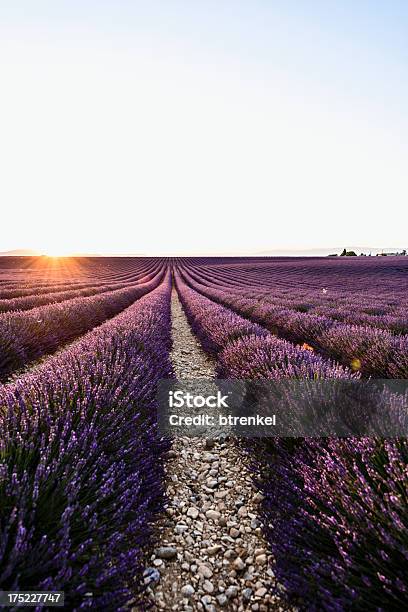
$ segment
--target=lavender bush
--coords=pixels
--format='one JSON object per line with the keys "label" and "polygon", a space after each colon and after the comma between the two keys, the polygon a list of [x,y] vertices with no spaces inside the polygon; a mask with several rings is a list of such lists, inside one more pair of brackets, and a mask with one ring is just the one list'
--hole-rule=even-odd
{"label": "lavender bush", "polygon": [[404,610],[408,604],[408,519],[407,476],[408,450],[406,440],[379,440],[369,439],[322,440],[306,440],[295,446],[282,440],[262,453],[262,478],[260,484],[265,497],[263,511],[268,538],[276,562],[274,571],[287,593],[302,609],[315,611],[374,610],[379,611]]}
{"label": "lavender bush", "polygon": [[[300,439],[264,439],[249,443],[255,470],[260,475],[258,484],[264,494],[263,521],[275,561],[273,570],[287,597],[301,609],[316,611],[375,610],[379,612],[405,609],[408,604],[408,513],[407,484],[408,446],[405,440],[357,439]],[[242,335],[230,341],[227,336],[223,349],[217,353],[219,375],[226,377],[256,379],[298,378],[303,379],[350,378],[354,376],[348,369],[272,335]],[[211,312],[215,305],[192,290],[179,279],[178,289],[192,320],[198,311]],[[203,344],[218,331],[208,326],[197,326],[196,330]],[[225,308],[216,312],[219,321],[223,315],[230,325],[239,321]]]}
{"label": "lavender bush", "polygon": [[190,324],[193,330],[199,338],[205,350],[215,354],[226,344],[236,338],[250,334],[263,336],[268,335],[267,331],[259,326],[242,318],[231,311],[209,300],[190,288],[176,275],[175,279],[180,298]]}
{"label": "lavender bush", "polygon": [[88,606],[101,610],[118,610],[139,594],[143,547],[148,543],[153,520],[163,501],[163,454],[169,445],[158,435],[155,416],[155,396],[157,380],[173,376],[168,356],[170,345],[170,282],[168,277],[164,283],[123,312],[13,383],[0,390],[0,584],[2,589],[65,590],[68,608],[75,609]]}
{"label": "lavender bush", "polygon": [[52,351],[120,312],[134,301],[158,286],[163,276],[162,272],[146,283],[94,296],[75,298],[62,303],[52,304],[22,312],[4,313],[0,315],[0,380],[4,379],[14,371]]}
{"label": "lavender bush", "polygon": [[[40,277],[36,280],[28,281],[26,274],[22,279],[15,276],[14,280],[2,281],[0,269],[0,299],[6,300],[16,298],[40,295],[55,292],[85,289],[91,287],[101,287],[111,283],[130,282],[145,282],[152,279],[160,270],[165,262],[162,258],[132,258],[130,263],[124,258],[112,260],[114,264],[110,265],[110,258],[103,258],[102,263],[96,271],[84,258],[70,258],[65,266],[54,271],[53,268],[40,269]],[[33,265],[32,272],[36,271],[35,263]]]}
{"label": "lavender bush", "polygon": [[258,299],[236,298],[224,289],[207,288],[194,282],[190,279],[190,285],[201,293],[232,309],[235,313],[244,315],[261,324],[274,334],[300,344],[306,343],[326,357],[333,358],[367,376],[374,376],[382,378],[408,378],[408,336],[395,336],[388,330],[339,323],[329,317],[299,312],[262,303]]}
{"label": "lavender bush", "polygon": [[52,288],[58,290],[52,290],[48,289],[39,292],[38,290],[33,294],[6,299],[0,299],[0,313],[20,310],[27,310],[48,304],[61,302],[78,297],[86,297],[131,287],[137,284],[142,284],[147,282],[153,278],[155,274],[142,276],[141,279],[139,275],[132,275],[125,280],[112,282],[110,284],[104,283],[100,283],[71,288]]}

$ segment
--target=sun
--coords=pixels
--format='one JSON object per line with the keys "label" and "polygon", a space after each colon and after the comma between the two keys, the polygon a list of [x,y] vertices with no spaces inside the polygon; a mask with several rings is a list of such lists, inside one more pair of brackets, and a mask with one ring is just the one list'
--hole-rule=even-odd
{"label": "sun", "polygon": [[46,257],[55,259],[57,258],[66,257],[70,255],[68,251],[65,251],[60,249],[56,250],[51,249],[46,251],[45,250],[44,254]]}

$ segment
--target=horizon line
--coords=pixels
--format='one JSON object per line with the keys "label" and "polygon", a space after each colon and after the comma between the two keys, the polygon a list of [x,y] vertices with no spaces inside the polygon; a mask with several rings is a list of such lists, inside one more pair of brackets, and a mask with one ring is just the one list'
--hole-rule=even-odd
{"label": "horizon line", "polygon": [[390,252],[399,254],[402,251],[407,251],[407,248],[397,247],[379,247],[357,246],[338,247],[295,248],[266,249],[248,252],[238,251],[194,252],[187,253],[183,251],[170,253],[126,252],[108,252],[104,253],[98,252],[80,252],[76,251],[65,253],[47,253],[39,251],[35,249],[12,249],[8,251],[0,252],[0,257],[48,257],[52,258],[85,257],[240,257],[295,256],[310,256],[315,257],[331,255],[339,255],[345,249],[348,251],[355,251],[357,255],[371,253],[378,254]]}

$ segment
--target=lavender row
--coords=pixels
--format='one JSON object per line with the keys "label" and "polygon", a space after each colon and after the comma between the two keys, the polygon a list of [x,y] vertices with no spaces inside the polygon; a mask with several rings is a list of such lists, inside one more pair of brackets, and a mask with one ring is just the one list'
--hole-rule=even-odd
{"label": "lavender row", "polygon": [[163,457],[168,445],[158,434],[155,413],[156,386],[159,379],[173,376],[169,360],[170,336],[170,280],[168,275],[165,282],[119,315],[83,337],[57,355],[49,358],[33,372],[23,375],[14,383],[0,389],[0,587],[6,590],[63,590],[69,610],[86,607],[102,610],[118,610],[137,598],[141,588],[142,550],[149,543],[154,520],[163,503]]}
{"label": "lavender row", "polygon": [[355,378],[355,374],[337,363],[272,335],[264,328],[243,318],[224,306],[212,301],[191,288],[176,273],[175,280],[179,296],[187,317],[192,328],[199,338],[204,349],[216,355],[218,360],[218,374],[222,377],[228,377],[245,379],[290,377],[297,378]]}
{"label": "lavender row", "polygon": [[266,327],[269,331],[290,341],[301,344],[305,343],[311,348],[322,352],[324,356],[335,359],[363,374],[383,378],[408,378],[408,336],[395,336],[387,330],[338,323],[327,317],[302,313],[273,307],[253,299],[239,299],[232,296],[225,290],[206,287],[195,283],[189,278],[191,286],[220,303]]}
{"label": "lavender row", "polygon": [[[211,286],[225,289],[232,293],[245,297],[263,299],[275,304],[308,311],[321,307],[334,310],[341,307],[350,308],[354,311],[375,315],[391,314],[397,312],[406,313],[407,306],[406,297],[408,269],[399,277],[393,277],[394,281],[393,291],[386,291],[384,285],[379,292],[377,284],[369,291],[362,292],[358,284],[348,284],[343,280],[340,284],[338,275],[331,277],[332,270],[329,265],[325,277],[327,283],[322,282],[317,286],[309,286],[307,280],[309,276],[313,277],[316,271],[316,261],[308,261],[303,264],[303,277],[300,282],[289,283],[286,276],[287,266],[277,265],[276,261],[266,264],[263,268],[265,272],[254,285],[252,276],[253,271],[247,259],[247,265],[241,265],[232,269],[226,265],[202,267],[196,267],[189,261],[185,262],[182,266],[192,277],[196,281]],[[279,270],[285,282],[272,282],[267,272]],[[337,283],[333,287],[333,280]]]}
{"label": "lavender row", "polygon": [[152,280],[146,283],[132,287],[117,290],[100,295],[76,298],[60,303],[48,305],[32,309],[24,312],[4,313],[0,315],[0,379],[5,380],[7,376],[31,362],[53,351],[120,312],[136,300],[158,286],[164,276],[162,272]]}
{"label": "lavender row", "polygon": [[218,304],[209,300],[205,297],[185,284],[180,276],[176,272],[175,277],[175,284],[182,304],[189,322],[193,330],[199,338],[205,350],[213,354],[217,354],[226,344],[239,337],[252,335],[256,337],[260,336],[263,337],[270,335],[265,329],[256,324],[246,320],[229,310]]}
{"label": "lavender row", "polygon": [[[407,474],[408,448],[406,441],[305,439],[281,440],[263,439],[250,448],[256,469],[260,475],[259,484],[264,495],[263,516],[267,536],[275,559],[274,570],[280,584],[284,586],[288,597],[302,610],[404,609],[408,603],[407,577],[408,545],[406,537],[408,522]],[[220,376],[240,379],[327,378],[350,378],[356,375],[338,365],[271,335],[248,335],[237,333],[235,340],[233,329],[227,335],[223,327],[245,324],[233,313],[198,294],[179,279],[177,284],[179,293],[189,319],[204,346],[218,345],[218,372]],[[217,323],[211,326],[212,312],[217,314]],[[201,318],[206,311],[209,323],[202,324]],[[223,311],[226,325],[221,325]]]}
{"label": "lavender row", "polygon": [[392,258],[297,258],[272,257],[247,258],[191,258],[182,260],[180,264],[197,271],[201,275],[215,280],[219,285],[257,288],[261,290],[279,288],[292,290],[296,288],[320,291],[325,288],[331,292],[362,297],[370,296],[406,302],[406,294],[408,287],[408,257]]}
{"label": "lavender row", "polygon": [[[256,266],[250,264],[251,260],[247,260],[244,264],[234,265],[202,266],[198,267],[187,261],[184,266],[192,280],[207,287],[224,290],[239,300],[246,298],[273,307],[320,315],[351,324],[389,330],[396,334],[406,334],[408,330],[408,313],[406,300],[408,271],[402,264],[385,266],[385,270],[396,272],[393,276],[393,292],[386,291],[384,285],[387,277],[381,279],[381,292],[375,285],[375,290],[361,292],[359,285],[338,275],[348,269],[346,265],[337,266],[335,276],[333,268],[329,261],[313,260],[286,263],[279,261],[264,262],[257,282],[254,286]],[[300,267],[304,277],[299,281],[293,284],[287,281],[286,275],[292,266]],[[365,274],[371,269],[371,274],[365,279],[363,274],[358,276],[359,283],[373,281],[372,272],[382,267],[378,264],[369,266],[368,270],[363,267]],[[308,287],[307,277],[313,278],[318,270],[326,275],[319,274],[320,286]],[[271,277],[285,279],[286,283],[271,283]],[[333,280],[337,283],[333,287]]]}
{"label": "lavender row", "polygon": [[125,282],[120,282],[116,281],[115,283],[100,285],[102,284],[87,286],[82,288],[78,288],[52,292],[47,292],[8,299],[4,299],[0,300],[0,313],[6,312],[27,310],[48,304],[61,302],[78,297],[86,297],[100,294],[133,286],[136,284],[143,284],[155,276],[156,270],[155,274],[147,275],[138,280],[138,278],[133,276]]}
{"label": "lavender row", "polygon": [[238,300],[245,299],[267,304],[269,308],[274,308],[283,310],[287,309],[303,313],[322,316],[346,323],[389,330],[396,334],[406,334],[408,330],[408,316],[406,307],[381,303],[378,297],[367,300],[352,298],[327,297],[327,294],[320,292],[317,298],[315,291],[313,296],[297,288],[288,291],[283,295],[275,289],[259,291],[237,290],[227,291]]}
{"label": "lavender row", "polygon": [[24,298],[30,296],[36,296],[65,291],[87,289],[93,287],[102,287],[112,283],[139,282],[146,281],[153,277],[163,265],[161,261],[158,260],[148,265],[138,265],[131,271],[125,273],[121,273],[119,268],[118,273],[106,275],[106,277],[88,278],[86,281],[80,280],[75,276],[69,279],[51,281],[47,280],[40,283],[27,283],[23,284],[19,281],[18,285],[11,288],[2,288],[0,291],[0,300],[9,300],[19,298]]}
{"label": "lavender row", "polygon": [[303,610],[315,612],[322,610],[332,611],[365,610],[385,611],[406,609],[408,605],[408,478],[407,474],[408,448],[406,439],[351,439],[305,439],[294,442],[280,440],[268,445],[263,441],[254,449],[261,475],[260,484],[264,496],[263,518],[275,563],[274,570],[290,599]]}
{"label": "lavender row", "polygon": [[[351,324],[367,326],[389,330],[396,334],[406,334],[408,330],[408,316],[407,307],[386,298],[381,299],[381,295],[370,299],[352,296],[331,295],[324,289],[318,292],[305,291],[298,287],[282,291],[276,288],[251,290],[241,287],[228,288],[224,286],[222,288],[237,300],[249,300],[267,304],[271,308],[287,309],[298,312],[329,317],[335,320]],[[189,270],[189,276],[204,285],[217,289],[221,288],[206,278],[195,275]]]}

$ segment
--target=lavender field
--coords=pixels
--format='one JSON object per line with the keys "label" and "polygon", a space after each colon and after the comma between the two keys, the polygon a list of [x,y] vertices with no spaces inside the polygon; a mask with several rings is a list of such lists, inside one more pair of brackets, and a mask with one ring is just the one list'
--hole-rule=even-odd
{"label": "lavender field", "polygon": [[[198,378],[212,376],[229,379],[339,379],[343,380],[408,379],[408,257],[288,258],[94,258],[1,257],[0,262],[0,590],[64,590],[67,609],[126,610],[162,609],[169,610],[402,610],[408,607],[408,446],[405,438],[278,438],[235,440],[195,447],[191,459],[190,496],[180,505],[177,490],[178,461],[189,456],[188,440],[181,451],[158,430],[156,393],[159,380],[178,378],[191,364]],[[234,482],[216,467],[230,452],[248,467],[248,504],[234,498]],[[185,339],[176,336],[175,312],[185,319]],[[406,411],[407,396],[391,400]],[[164,528],[171,535],[160,549]],[[202,354],[200,365],[194,366],[198,349]]]}

